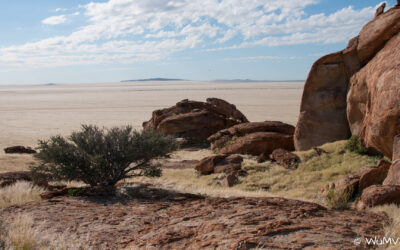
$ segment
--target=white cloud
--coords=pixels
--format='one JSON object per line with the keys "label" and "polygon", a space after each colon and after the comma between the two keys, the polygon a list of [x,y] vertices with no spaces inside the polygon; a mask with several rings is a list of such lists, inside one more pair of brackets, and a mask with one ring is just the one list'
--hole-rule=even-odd
{"label": "white cloud", "polygon": [[43,24],[51,25],[55,25],[62,24],[67,22],[67,19],[65,15],[61,15],[57,16],[52,16],[47,18],[43,20],[42,21]]}
{"label": "white cloud", "polygon": [[[324,13],[315,14],[310,16],[305,13],[305,8],[319,3],[315,0],[247,0],[245,3],[241,0],[110,0],[106,2],[92,2],[81,7],[88,22],[69,35],[52,37],[35,42],[12,46],[0,49],[0,63],[17,66],[34,67],[48,67],[78,64],[94,64],[114,62],[123,63],[130,63],[138,61],[158,60],[178,51],[191,48],[199,48],[204,51],[211,51],[227,49],[236,49],[254,46],[273,46],[312,43],[332,43],[343,42],[354,36],[367,21],[373,17],[374,7],[357,10],[350,6],[328,15]],[[49,17],[41,22],[51,25],[65,23],[71,15],[81,14],[77,12],[72,14]],[[228,41],[233,45],[229,46],[223,45]]]}

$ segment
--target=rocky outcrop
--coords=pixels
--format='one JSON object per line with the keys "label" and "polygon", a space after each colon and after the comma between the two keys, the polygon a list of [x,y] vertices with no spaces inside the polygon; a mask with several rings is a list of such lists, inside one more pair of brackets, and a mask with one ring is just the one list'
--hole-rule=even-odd
{"label": "rocky outcrop", "polygon": [[13,147],[8,147],[4,149],[4,152],[7,154],[33,154],[38,153],[35,150],[30,147],[18,146],[11,146]]}
{"label": "rocky outcrop", "polygon": [[386,179],[385,179],[383,184],[386,185],[399,185],[400,187],[400,136],[396,136],[394,140],[393,151],[393,159],[391,167],[390,166],[389,172]]}
{"label": "rocky outcrop", "polygon": [[341,178],[335,185],[335,190],[340,194],[348,194],[350,198],[355,196],[357,193],[361,193],[365,189],[370,186],[380,184],[384,181],[388,173],[390,167],[390,163],[381,159],[377,166],[364,167],[354,173],[349,174]]}
{"label": "rocky outcrop", "polygon": [[243,158],[239,155],[214,155],[212,156],[206,157],[199,162],[195,167],[196,170],[203,174],[220,173],[230,173],[240,171],[242,170],[242,166]]}
{"label": "rocky outcrop", "polygon": [[169,108],[154,111],[150,120],[143,123],[144,130],[150,128],[166,134],[171,134],[180,137],[185,138],[187,144],[205,142],[208,137],[220,130],[225,129],[237,124],[248,122],[247,118],[233,105],[223,100],[215,98],[208,98],[206,102],[201,102],[186,100],[179,102],[174,106]]}
{"label": "rocky outcrop", "polygon": [[263,153],[269,155],[274,149],[281,148],[288,150],[294,150],[293,139],[294,126],[280,122],[265,121],[267,122],[261,122],[245,123],[234,126],[228,129],[222,130],[209,137],[208,140],[211,144],[211,149],[215,149],[219,150],[219,153],[226,154],[249,154],[258,156]]}
{"label": "rocky outcrop", "polygon": [[270,158],[271,159],[280,165],[288,169],[296,169],[298,164],[300,163],[300,158],[295,154],[283,149],[276,149],[271,153]]}
{"label": "rocky outcrop", "polygon": [[358,210],[362,210],[370,207],[382,205],[387,204],[400,204],[400,186],[396,185],[385,185],[381,186],[377,185],[369,187],[365,189],[360,198],[356,200],[355,206]]}
{"label": "rocky outcrop", "polygon": [[[391,145],[395,132],[399,133],[399,86],[399,46],[397,34],[400,30],[400,8],[395,7],[380,15],[364,26],[359,35],[350,41],[348,47],[344,50],[321,58],[313,65],[306,82],[303,94],[300,113],[295,135],[295,145],[297,150],[307,150],[325,143],[349,138],[351,134],[360,135],[367,146],[373,147],[388,156],[391,156]],[[379,139],[379,135],[384,137]]]}
{"label": "rocky outcrop", "polygon": [[[360,136],[362,143],[368,148],[375,148],[386,156],[392,158],[392,151],[393,139],[395,135],[400,134],[400,37],[400,33],[388,42],[368,64],[351,78],[351,87],[348,96],[348,118],[352,133]],[[400,24],[400,15],[398,22]]]}
{"label": "rocky outcrop", "polygon": [[[34,221],[32,229],[45,228],[52,232],[65,232],[65,228],[73,228],[70,240],[77,239],[87,249],[255,249],[259,248],[270,249],[355,249],[353,242],[356,237],[373,237],[384,234],[383,226],[388,220],[384,215],[350,210],[343,211],[329,210],[315,203],[278,198],[203,198],[194,195],[184,194],[149,187],[129,188],[132,197],[96,198],[57,197],[52,199],[1,209],[0,215],[3,219],[19,214],[30,213]],[[365,248],[361,244],[360,249]]]}

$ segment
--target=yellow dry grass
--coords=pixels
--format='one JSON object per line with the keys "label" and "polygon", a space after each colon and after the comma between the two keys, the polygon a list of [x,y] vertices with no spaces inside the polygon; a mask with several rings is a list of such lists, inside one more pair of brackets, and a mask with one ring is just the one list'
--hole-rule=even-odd
{"label": "yellow dry grass", "polygon": [[4,154],[0,153],[0,173],[8,172],[23,171],[28,170],[31,165],[36,163],[36,162],[32,155],[24,155]]}
{"label": "yellow dry grass", "polygon": [[20,205],[31,201],[35,201],[40,200],[40,193],[44,192],[44,189],[39,187],[35,186],[28,182],[17,182],[17,183],[0,189],[0,209],[3,208],[14,205]]}
{"label": "yellow dry grass", "polygon": [[[327,153],[320,156],[313,150],[301,152],[296,152],[302,161],[296,170],[289,170],[271,162],[257,163],[255,157],[249,156],[244,156],[243,168],[248,171],[248,176],[241,178],[239,184],[231,188],[225,187],[223,183],[224,174],[200,175],[193,169],[165,169],[161,178],[144,178],[136,179],[136,181],[151,183],[164,188],[173,189],[181,191],[199,193],[210,196],[217,196],[221,197],[234,196],[279,196],[289,198],[293,198],[324,203],[324,199],[320,191],[329,183],[337,181],[343,175],[356,171],[364,166],[372,165],[376,165],[379,159],[375,157],[366,156],[346,151],[345,146],[347,141],[332,142],[321,146]],[[185,152],[181,159],[185,159],[190,158],[190,153]],[[204,151],[202,155],[211,155],[211,151]]]}
{"label": "yellow dry grass", "polygon": [[[386,214],[389,218],[390,220],[389,224],[385,225],[384,227],[385,235],[377,237],[391,237],[395,240],[399,238],[400,236],[400,208],[398,205],[392,204],[388,204],[390,205],[385,205],[374,207],[369,209],[369,211],[377,213],[382,213]],[[386,245],[379,248],[380,249],[399,249],[399,247],[398,246],[390,245]]]}
{"label": "yellow dry grass", "polygon": [[0,243],[5,244],[5,249],[26,250],[57,249],[55,250],[82,249],[90,249],[78,241],[76,236],[66,232],[62,233],[56,233],[47,229],[41,224],[35,223],[31,215],[26,213],[21,214],[17,214],[11,218],[3,219],[1,226],[1,237],[4,241]]}

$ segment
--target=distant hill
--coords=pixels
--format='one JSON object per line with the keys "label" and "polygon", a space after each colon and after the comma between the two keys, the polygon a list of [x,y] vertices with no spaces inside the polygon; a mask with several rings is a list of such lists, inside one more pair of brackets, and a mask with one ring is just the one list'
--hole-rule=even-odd
{"label": "distant hill", "polygon": [[168,78],[146,78],[148,79],[144,79],[128,80],[123,80],[120,82],[130,82],[137,81],[141,82],[154,81],[184,81],[184,79],[180,79]]}
{"label": "distant hill", "polygon": [[303,82],[306,80],[262,80],[244,79],[216,79],[215,82]]}

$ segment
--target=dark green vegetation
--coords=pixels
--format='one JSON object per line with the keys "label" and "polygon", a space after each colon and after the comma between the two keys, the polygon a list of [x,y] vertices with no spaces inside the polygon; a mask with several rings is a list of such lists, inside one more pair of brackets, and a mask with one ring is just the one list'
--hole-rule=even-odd
{"label": "dark green vegetation", "polygon": [[81,181],[92,186],[112,186],[122,179],[144,175],[159,176],[161,172],[148,164],[150,160],[160,157],[164,157],[169,153],[177,149],[177,145],[173,137],[163,135],[152,130],[146,130],[139,132],[134,130],[129,126],[106,129],[91,125],[83,125],[80,131],[74,132],[68,137],[54,136],[46,141],[39,141],[39,152],[35,156],[42,164],[31,168],[32,175],[49,177],[54,180]]}

